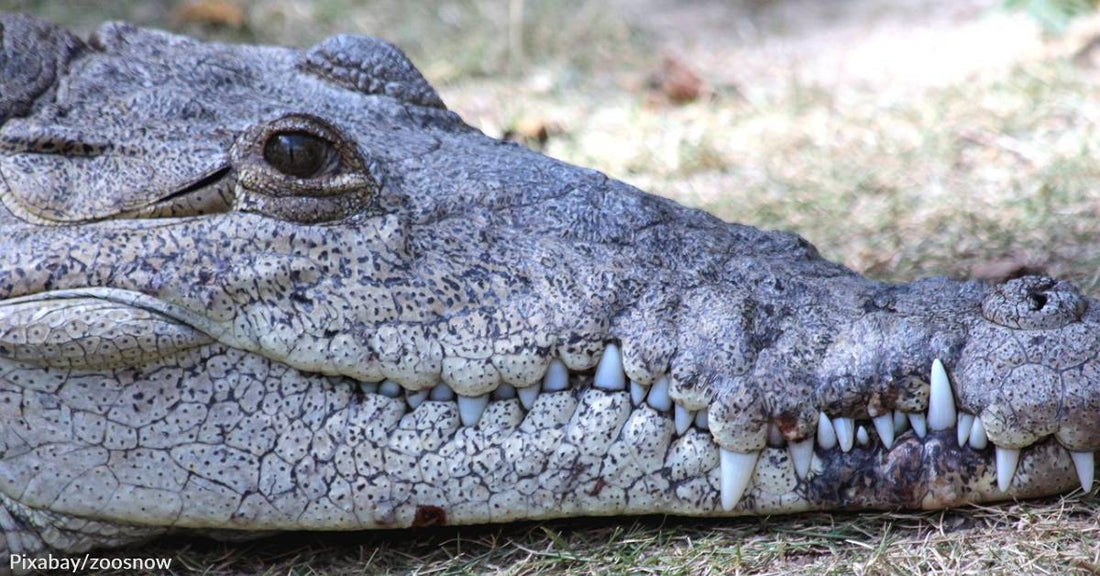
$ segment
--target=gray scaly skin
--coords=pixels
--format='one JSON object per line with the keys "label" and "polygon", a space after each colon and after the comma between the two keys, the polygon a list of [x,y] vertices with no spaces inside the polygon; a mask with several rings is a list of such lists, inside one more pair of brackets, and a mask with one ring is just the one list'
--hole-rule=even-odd
{"label": "gray scaly skin", "polygon": [[710,516],[863,509],[933,508],[1061,493],[1092,482],[1093,453],[1100,445],[1100,308],[1067,283],[1031,276],[999,285],[934,278],[898,285],[869,280],[823,259],[796,235],[727,223],[589,171],[492,139],[463,124],[398,50],[372,38],[339,36],[306,50],[214,44],[108,23],[85,42],[40,20],[4,16],[0,65],[0,548],[4,554],[84,551],[181,531],[224,536],[287,530],[344,530],[492,522],[580,515],[668,514]]}

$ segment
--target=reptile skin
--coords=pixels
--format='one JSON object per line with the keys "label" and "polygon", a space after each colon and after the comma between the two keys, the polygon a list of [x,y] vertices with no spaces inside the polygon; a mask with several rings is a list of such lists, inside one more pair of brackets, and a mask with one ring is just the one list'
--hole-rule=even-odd
{"label": "reptile skin", "polygon": [[728,223],[589,171],[486,136],[461,122],[397,48],[373,38],[338,35],[308,50],[216,44],[110,23],[85,40],[38,19],[4,15],[0,52],[0,567],[8,554],[75,553],[183,531],[225,537],[289,530],[350,530],[594,515],[668,514],[710,516],[863,509],[934,508],[1060,493],[1092,484],[1094,452],[1100,444],[1100,308],[1067,283],[1026,276],[1003,284],[933,278],[899,285],[870,280],[821,257],[797,235]]}

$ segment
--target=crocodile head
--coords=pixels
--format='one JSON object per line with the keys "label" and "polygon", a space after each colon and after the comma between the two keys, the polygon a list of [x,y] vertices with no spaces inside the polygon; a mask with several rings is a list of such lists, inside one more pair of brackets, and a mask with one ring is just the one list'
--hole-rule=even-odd
{"label": "crocodile head", "polygon": [[1058,493],[1092,485],[1093,451],[1100,447],[1100,308],[1068,284],[1037,276],[996,284],[933,278],[900,285],[873,281],[823,259],[796,235],[730,224],[606,177],[485,136],[462,123],[397,49],[368,37],[336,36],[308,50],[211,44],[119,24],[106,24],[86,42],[39,20],[3,18],[0,117],[0,522],[7,552],[120,544],[177,529],[207,532],[386,528],[566,516],[658,513],[711,516],[877,508],[932,508]]}

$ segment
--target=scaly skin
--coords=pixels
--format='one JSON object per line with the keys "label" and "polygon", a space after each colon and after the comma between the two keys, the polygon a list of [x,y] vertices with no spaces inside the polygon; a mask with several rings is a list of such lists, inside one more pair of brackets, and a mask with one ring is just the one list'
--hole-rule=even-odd
{"label": "scaly skin", "polygon": [[[460,122],[398,51],[374,39],[338,36],[308,51],[216,45],[120,25],[105,25],[86,43],[46,23],[5,15],[0,98],[0,522],[4,553],[76,552],[183,530],[221,536],[288,530],[342,530],[491,522],[579,515],[671,514],[709,516],[887,508],[933,508],[1059,493],[1091,483],[1092,452],[1100,447],[1100,310],[1068,284],[1034,276],[996,285],[936,278],[900,285],[872,281],[824,260],[802,238],[723,222],[586,170],[487,137]],[[304,133],[321,148],[279,148]]]}

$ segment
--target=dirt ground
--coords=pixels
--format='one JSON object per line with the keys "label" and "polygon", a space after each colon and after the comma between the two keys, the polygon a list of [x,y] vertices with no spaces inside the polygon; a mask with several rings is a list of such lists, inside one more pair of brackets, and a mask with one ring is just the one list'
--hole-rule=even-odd
{"label": "dirt ground", "polygon": [[[1080,18],[1063,36],[1048,36],[1027,16],[1003,11],[998,0],[781,0],[746,2],[727,0],[433,0],[428,2],[325,0],[295,3],[288,0],[94,3],[0,0],[0,8],[28,10],[86,31],[103,19],[120,18],[224,40],[306,45],[337,31],[385,36],[405,48],[455,111],[492,136],[509,135],[561,159],[599,169],[649,191],[706,209],[728,220],[796,231],[818,246],[824,255],[877,278],[900,280],[936,274],[996,278],[1024,271],[1043,271],[1072,280],[1093,296],[1100,296],[1100,195],[1095,158],[1100,157],[1100,59],[1089,46],[1100,32],[1100,18]],[[175,557],[184,572],[212,574],[477,573],[535,574],[918,573],[1100,573],[1100,527],[1096,499],[1076,494],[1065,498],[948,512],[817,515],[716,522],[680,519],[584,520],[400,533],[283,536],[239,545],[180,538],[150,544],[142,553]]]}

